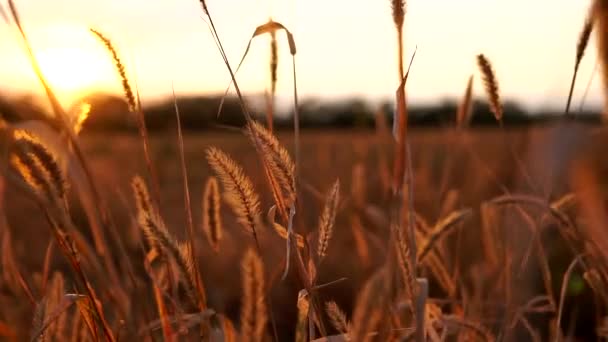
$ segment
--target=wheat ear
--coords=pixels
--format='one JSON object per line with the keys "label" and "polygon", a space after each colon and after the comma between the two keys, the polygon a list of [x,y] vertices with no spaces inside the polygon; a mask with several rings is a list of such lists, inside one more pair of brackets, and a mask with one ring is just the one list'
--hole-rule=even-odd
{"label": "wheat ear", "polygon": [[484,86],[486,94],[489,100],[491,110],[495,117],[497,121],[502,122],[503,116],[503,111],[499,90],[498,81],[495,75],[495,73],[490,62],[482,53],[477,56],[477,63],[481,73]]}
{"label": "wheat ear", "polygon": [[39,139],[27,132],[22,130],[15,130],[13,136],[15,149],[10,158],[10,162],[13,168],[20,174],[23,179],[32,189],[49,202],[61,207],[65,200],[67,184],[63,172],[60,168],[55,156]]}
{"label": "wheat ear", "polygon": [[331,302],[326,303],[326,312],[328,316],[333,327],[338,331],[342,333],[348,333],[349,328],[349,324],[345,314],[339,307],[336,302],[331,301]]}
{"label": "wheat ear", "polygon": [[[156,210],[150,206],[148,192],[144,182],[140,177],[136,176],[132,181],[132,185],[138,209],[138,223],[150,244],[154,248],[158,248],[165,254],[173,258],[189,298],[195,306],[200,308],[204,306],[204,300],[197,296],[195,271],[188,244],[179,244],[168,231],[162,219]],[[147,211],[143,210],[145,208],[149,209]]]}
{"label": "wheat ear", "polygon": [[259,208],[260,204],[259,196],[255,191],[252,183],[243,170],[236,162],[225,153],[219,149],[214,147],[209,147],[206,152],[207,159],[210,165],[218,176],[225,190],[225,197],[228,203],[236,215],[238,220],[248,231],[252,233],[257,244],[258,244],[256,228],[259,223],[260,212]]}
{"label": "wheat ear", "polygon": [[134,93],[127,77],[126,70],[111,40],[104,35],[100,32],[94,29],[90,29],[91,33],[93,33],[104,45],[110,54],[114,62],[116,70],[118,73],[121,80],[123,91],[131,112],[133,112],[137,109]]}
{"label": "wheat ear", "polygon": [[217,180],[215,177],[210,177],[207,181],[205,185],[203,197],[203,229],[211,246],[216,252],[219,251],[219,245],[222,238],[222,222],[220,212],[220,202],[219,188]]}
{"label": "wheat ear", "polygon": [[295,194],[295,177],[294,179],[295,166],[288,151],[281,145],[275,135],[260,124],[254,121],[249,121],[248,126],[247,135],[253,140],[254,146],[259,147],[262,159],[268,164],[270,170],[276,177],[284,191],[286,191],[288,201],[293,201]]}
{"label": "wheat ear", "polygon": [[329,242],[332,237],[339,200],[339,193],[340,185],[339,180],[336,180],[327,195],[323,211],[319,221],[319,236],[317,252],[319,259],[324,258],[327,252]]}

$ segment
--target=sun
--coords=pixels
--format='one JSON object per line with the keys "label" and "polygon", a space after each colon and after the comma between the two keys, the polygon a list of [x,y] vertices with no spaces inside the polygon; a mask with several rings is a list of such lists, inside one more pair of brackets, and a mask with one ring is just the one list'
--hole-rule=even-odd
{"label": "sun", "polygon": [[106,52],[90,34],[87,28],[67,26],[63,25],[50,28],[45,31],[44,39],[40,48],[35,50],[35,54],[43,74],[53,89],[64,103],[70,103],[91,92],[106,90],[116,85],[116,78],[112,63]]}

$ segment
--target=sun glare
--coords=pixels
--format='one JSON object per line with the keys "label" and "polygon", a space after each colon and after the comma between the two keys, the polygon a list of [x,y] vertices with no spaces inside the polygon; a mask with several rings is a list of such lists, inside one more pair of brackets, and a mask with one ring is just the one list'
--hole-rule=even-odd
{"label": "sun glare", "polygon": [[47,80],[63,101],[69,103],[77,100],[88,93],[101,90],[106,90],[114,85],[116,81],[113,67],[105,51],[89,33],[87,28],[64,26],[57,26],[46,31],[41,46],[36,52],[36,57],[43,73]]}

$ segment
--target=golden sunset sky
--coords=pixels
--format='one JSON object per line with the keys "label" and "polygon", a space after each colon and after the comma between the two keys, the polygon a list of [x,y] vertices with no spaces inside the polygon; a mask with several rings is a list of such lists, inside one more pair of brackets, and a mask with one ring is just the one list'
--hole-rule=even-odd
{"label": "golden sunset sky", "polygon": [[[92,90],[120,93],[120,86],[105,50],[88,31],[89,27],[96,28],[112,39],[125,63],[132,82],[137,84],[144,100],[151,101],[170,95],[172,82],[178,94],[218,93],[228,85],[229,76],[212,39],[198,0],[16,0],[21,18],[45,73],[66,104]],[[407,88],[411,103],[424,103],[462,96],[469,74],[476,73],[476,94],[482,94],[475,62],[475,55],[482,52],[492,61],[499,80],[503,98],[517,100],[533,108],[545,106],[560,108],[564,107],[572,71],[576,42],[589,6],[589,0],[409,0],[407,9],[405,42],[408,60],[416,45],[418,50]],[[286,25],[294,34],[298,47],[297,55],[299,90],[302,97],[319,97],[325,99],[355,96],[371,100],[391,99],[397,86],[395,49],[396,37],[392,22],[389,0],[208,0],[208,4],[231,62],[236,65],[255,27],[271,17]],[[9,93],[40,92],[14,28],[0,21],[0,87]],[[248,95],[260,94],[268,85],[268,38],[263,38],[253,42],[252,50],[237,79]],[[291,62],[286,43],[282,38],[279,42],[280,51],[278,95],[287,102],[291,95]],[[595,64],[595,44],[591,44],[582,65],[573,104],[576,108]],[[591,105],[601,104],[600,79],[595,77],[587,102]]]}

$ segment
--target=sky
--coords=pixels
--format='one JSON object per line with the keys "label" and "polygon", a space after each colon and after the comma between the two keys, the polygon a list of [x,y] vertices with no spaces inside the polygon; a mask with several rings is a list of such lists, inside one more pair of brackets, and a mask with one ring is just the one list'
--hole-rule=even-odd
{"label": "sky", "polygon": [[[94,27],[113,41],[126,67],[131,82],[137,86],[144,101],[154,101],[171,95],[172,85],[177,93],[183,95],[221,93],[229,83],[229,75],[212,38],[199,2],[193,0],[15,0],[23,24],[45,73],[65,105],[93,90],[120,94],[121,88],[111,60],[101,44],[87,30]],[[475,74],[475,95],[484,95],[474,58],[483,52],[494,65],[503,99],[517,100],[530,108],[563,108],[569,88],[577,39],[591,0],[409,0],[407,4],[405,29],[406,63],[416,47],[417,51],[407,86],[408,100],[412,103],[429,103],[462,96],[469,76]],[[298,49],[297,58],[298,91],[302,97],[327,99],[361,97],[370,101],[392,99],[398,85],[396,51],[397,38],[392,20],[389,0],[206,0],[231,64],[237,64],[255,27],[271,18],[282,23],[293,32]],[[40,93],[40,88],[29,66],[15,29],[0,20],[0,89],[12,93]],[[251,52],[236,78],[247,95],[259,95],[269,88],[269,41],[266,36],[253,41]],[[586,103],[594,107],[602,104],[600,77],[591,77],[596,61],[593,38],[581,67],[573,104],[578,106],[587,83],[593,80]],[[292,100],[291,58],[284,36],[279,34],[278,96],[285,102]]]}

